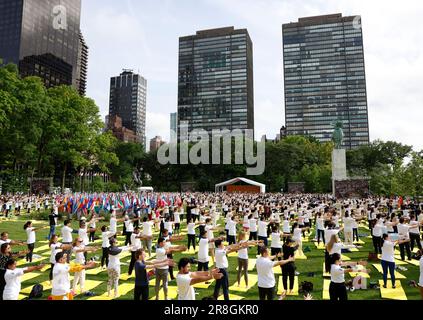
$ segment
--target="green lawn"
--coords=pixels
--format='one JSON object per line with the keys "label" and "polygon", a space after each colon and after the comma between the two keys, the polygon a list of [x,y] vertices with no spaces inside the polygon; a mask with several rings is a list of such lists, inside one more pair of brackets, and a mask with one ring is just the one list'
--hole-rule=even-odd
{"label": "green lawn", "polygon": [[[316,248],[313,242],[303,242],[303,248],[309,247],[312,251],[305,253],[309,260],[296,260],[297,271],[300,272],[299,279],[299,284],[303,281],[311,281],[314,285],[314,289],[312,293],[314,299],[318,300],[322,299],[323,280],[322,273],[322,267],[324,259],[324,251]],[[408,271],[399,271],[407,278],[400,281],[405,291],[408,300],[421,300],[419,289],[408,286],[408,281],[413,280],[418,281],[419,273],[419,268],[409,264],[405,265]],[[26,235],[23,229],[23,225],[26,220],[25,216],[9,221],[0,220],[0,231],[8,231],[12,240],[26,240]],[[349,294],[349,299],[354,300],[381,300],[380,290],[369,289],[367,290],[357,290]],[[354,261],[362,259],[366,260],[370,251],[372,251],[372,246],[371,239],[363,237],[362,240],[366,242],[358,252],[344,254],[349,257]],[[105,294],[107,281],[107,273],[103,272],[97,275],[87,275],[87,280],[94,280],[102,283],[91,290],[97,295]],[[47,280],[49,269],[36,277],[22,283],[22,289],[29,287]],[[247,300],[258,300],[258,292],[257,285],[245,293],[236,292],[230,291],[230,293],[243,297]],[[229,264],[230,286],[236,282],[236,275],[237,257],[229,257]],[[207,289],[196,289],[197,294],[197,300],[213,295],[214,283]],[[383,277],[374,267],[369,264],[368,268],[372,270],[370,281],[376,282]],[[45,240],[48,233],[48,229],[37,232],[37,241]],[[122,266],[122,275],[127,272],[130,256],[120,260],[124,263]],[[133,289],[125,295],[118,299],[127,300],[133,298]],[[150,283],[151,287],[150,292],[150,297],[154,297],[154,278]],[[134,278],[124,281],[120,280],[120,284],[124,284],[133,285]],[[256,249],[254,248],[250,249],[250,258],[256,258]],[[287,297],[286,300],[302,300],[302,296],[295,296],[293,297]],[[180,254],[175,254],[173,258],[177,261],[183,256]],[[359,233],[368,235],[370,233],[364,229],[360,229]],[[46,290],[44,294],[43,299],[48,297],[50,290]],[[14,251],[26,249],[24,247],[13,247]],[[95,255],[101,257],[101,252],[90,254],[89,258]],[[308,272],[314,272],[314,277],[307,277]],[[176,286],[176,281],[171,281],[168,286]],[[36,248],[45,245],[45,243],[37,243]],[[87,299],[86,297],[78,296],[74,299]],[[196,255],[183,255],[186,257],[196,257]],[[255,269],[250,272],[250,274],[257,274]],[[44,250],[40,253],[49,252],[51,250]],[[120,236],[120,245],[123,245],[122,239]],[[77,223],[74,222],[74,228],[77,228]],[[314,233],[309,237],[312,241]],[[47,226],[47,221],[42,223]],[[278,280],[279,275],[276,275],[276,280]],[[183,223],[182,228],[187,227]],[[175,244],[186,244],[185,243],[173,243]],[[48,264],[47,255],[45,259]],[[98,226],[103,225],[98,222]],[[96,245],[101,247],[101,243]],[[196,270],[195,265],[192,269]]]}

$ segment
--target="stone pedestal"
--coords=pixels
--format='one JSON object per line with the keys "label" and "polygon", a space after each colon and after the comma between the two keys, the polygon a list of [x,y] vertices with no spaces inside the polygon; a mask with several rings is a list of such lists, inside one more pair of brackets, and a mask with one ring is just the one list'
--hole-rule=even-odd
{"label": "stone pedestal", "polygon": [[335,195],[335,181],[344,180],[348,179],[347,178],[346,159],[346,150],[344,149],[334,149],[332,153],[332,185],[333,195]]}

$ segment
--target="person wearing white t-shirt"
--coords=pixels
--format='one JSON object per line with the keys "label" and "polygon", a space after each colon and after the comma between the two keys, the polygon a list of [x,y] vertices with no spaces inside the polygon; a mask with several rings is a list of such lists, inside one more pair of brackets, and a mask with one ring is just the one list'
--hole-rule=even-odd
{"label": "person wearing white t-shirt", "polygon": [[114,237],[110,240],[109,255],[109,262],[107,266],[108,278],[107,290],[109,298],[111,295],[111,290],[114,289],[114,298],[117,298],[119,295],[118,291],[119,281],[121,270],[120,254],[123,252],[130,251],[131,247],[126,246],[124,247],[117,247],[117,241]]}
{"label": "person wearing white t-shirt", "polygon": [[[72,233],[78,233],[78,231],[77,230],[73,230],[70,226],[71,224],[71,220],[65,220],[64,223],[64,225],[61,230],[62,239],[62,243],[66,245],[72,245],[73,241],[73,238]],[[71,249],[69,250],[64,250],[64,251],[66,254],[67,260],[68,258],[67,263],[71,262],[70,261],[71,255]]]}
{"label": "person wearing white t-shirt", "polygon": [[400,244],[399,243],[401,260],[404,261],[405,259],[405,253],[407,253],[407,257],[409,261],[412,259],[411,254],[410,242],[409,231],[410,226],[409,225],[405,223],[405,218],[400,216],[399,223],[397,226],[399,239],[400,240],[402,240]]}
{"label": "person wearing white t-shirt", "polygon": [[353,243],[353,227],[355,220],[355,219],[349,216],[351,215],[347,212],[346,211],[345,216],[343,219],[344,229],[344,238],[345,244],[350,245],[354,244]]}
{"label": "person wearing white t-shirt", "polygon": [[200,271],[208,271],[209,269],[209,263],[210,259],[209,252],[209,244],[214,241],[214,239],[210,240],[208,238],[206,229],[201,232],[201,238],[199,242],[198,261],[198,266],[197,270]]}
{"label": "person wearing white t-shirt", "polygon": [[24,230],[26,231],[27,237],[27,241],[26,241],[28,248],[28,252],[26,256],[26,261],[30,263],[32,263],[33,252],[35,247],[36,239],[36,231],[44,229],[49,228],[49,226],[45,227],[34,228],[31,221],[28,221],[24,226]]}
{"label": "person wearing white t-shirt", "polygon": [[258,240],[258,236],[257,231],[258,231],[257,220],[252,213],[248,217],[249,225],[249,229],[250,233],[249,238],[250,242],[252,240]]}
{"label": "person wearing white t-shirt", "polygon": [[397,241],[392,241],[387,233],[383,235],[383,240],[381,260],[381,264],[383,272],[383,279],[384,283],[383,288],[387,288],[388,269],[391,276],[392,288],[395,289],[395,283],[396,285],[395,278],[395,247],[397,244],[402,242],[401,240]]}
{"label": "person wearing white t-shirt", "polygon": [[409,230],[410,242],[411,251],[412,251],[414,250],[415,242],[420,251],[423,249],[421,244],[420,233],[420,225],[416,218],[415,214],[414,213],[410,215],[410,219],[409,226],[410,226]]}
{"label": "person wearing white t-shirt", "polygon": [[349,273],[355,271],[351,268],[345,269],[341,267],[346,265],[350,266],[359,265],[367,265],[367,262],[352,262],[350,261],[346,262],[342,262],[340,254],[336,253],[330,257],[331,269],[330,267],[331,280],[329,288],[329,295],[331,301],[344,301],[348,300],[347,290],[345,283],[345,273]]}
{"label": "person wearing white t-shirt", "polygon": [[49,274],[49,280],[52,281],[53,277],[53,269],[56,262],[55,258],[57,254],[58,253],[63,251],[61,250],[72,250],[72,245],[70,244],[63,244],[59,242],[58,241],[58,237],[57,235],[53,235],[50,240],[49,245],[50,251],[51,249],[50,260],[51,268]]}
{"label": "person wearing white t-shirt", "polygon": [[222,278],[223,274],[219,273],[219,269],[216,268],[207,272],[208,271],[195,272],[191,272],[191,266],[189,258],[183,258],[179,261],[178,266],[179,272],[176,279],[177,284],[178,288],[178,300],[195,300],[195,290],[193,286],[196,284],[205,282],[209,281],[213,279],[217,280]]}
{"label": "person wearing white t-shirt", "polygon": [[322,237],[322,239],[325,244],[325,234],[324,221],[324,217],[322,217],[322,213],[320,212],[317,213],[316,221],[316,225],[317,241],[319,246],[320,244],[320,240]]}
{"label": "person wearing white t-shirt", "polygon": [[4,243],[8,243],[11,246],[15,246],[19,245],[19,246],[27,244],[25,242],[21,241],[17,241],[9,239],[9,233],[7,232],[2,232],[0,236],[0,248]]}
{"label": "person wearing white t-shirt", "polygon": [[175,234],[180,234],[180,228],[181,218],[180,210],[179,208],[175,210],[173,214],[174,220],[174,228]]}
{"label": "person wearing white t-shirt", "polygon": [[192,245],[194,249],[194,252],[196,249],[196,235],[195,230],[196,226],[200,224],[201,223],[197,223],[193,222],[193,219],[191,218],[188,223],[187,226],[187,233],[188,243],[187,247],[189,251],[192,243]]}
{"label": "person wearing white t-shirt", "polygon": [[382,239],[383,233],[384,222],[382,218],[381,219],[381,214],[377,214],[376,222],[373,228],[372,232],[372,236],[374,249],[376,254],[381,254]]}
{"label": "person wearing white t-shirt", "polygon": [[335,229],[335,225],[331,220],[328,224],[328,226],[325,230],[324,232],[325,244],[325,270],[327,274],[328,272],[329,274],[331,265],[330,264],[330,257],[329,253],[327,249],[327,245],[328,245],[333,235],[336,235],[343,230],[343,226],[339,229]]}
{"label": "person wearing white t-shirt", "polygon": [[263,246],[260,246],[260,257],[257,259],[256,266],[258,278],[258,286],[259,296],[260,300],[273,300],[275,295],[275,290],[276,282],[273,268],[278,266],[282,266],[290,262],[296,261],[294,257],[290,257],[289,259],[285,260],[275,261],[277,262],[271,261],[278,257],[274,256],[270,256],[267,247]]}
{"label": "person wearing white t-shirt", "polygon": [[242,224],[242,222],[238,222],[234,216],[228,222],[228,229],[229,227],[228,236],[228,244],[231,245],[236,243],[237,226],[238,224]]}
{"label": "person wearing white t-shirt", "polygon": [[215,240],[216,251],[215,249],[216,268],[218,268],[220,272],[223,276],[222,278],[217,280],[215,285],[213,297],[218,300],[220,292],[220,288],[222,287],[225,302],[229,300],[229,276],[227,270],[229,266],[228,262],[227,255],[238,250],[246,244],[240,245],[236,244],[225,247],[222,240]]}
{"label": "person wearing white t-shirt", "polygon": [[[268,235],[267,230],[268,226],[268,222],[265,221],[265,217],[263,215],[260,219],[260,220],[258,223],[258,239],[259,241],[263,241],[265,247],[266,246],[267,248],[268,244]],[[260,254],[259,251],[258,254]]]}
{"label": "person wearing white t-shirt", "polygon": [[249,258],[248,251],[249,247],[257,246],[262,242],[256,241],[248,241],[246,238],[246,233],[244,232],[240,232],[238,242],[240,248],[238,251],[238,262],[237,277],[238,287],[241,287],[241,277],[242,273],[244,275],[245,285],[246,288],[249,288],[248,283],[248,272]]}
{"label": "person wearing white t-shirt", "polygon": [[142,240],[147,240],[152,238],[147,236],[143,236],[140,232],[140,228],[139,227],[135,227],[133,232],[131,235],[131,258],[128,270],[128,275],[131,276],[135,265],[136,260],[137,262],[136,256],[136,252],[142,248]]}
{"label": "person wearing white t-shirt", "polygon": [[308,230],[309,230],[309,227],[302,227],[304,228],[299,227],[298,223],[296,221],[293,225],[293,231],[292,240],[297,243],[298,247],[298,252],[299,256],[303,256],[304,254],[302,248],[302,238],[301,233],[305,234],[303,233]]}
{"label": "person wearing white t-shirt", "polygon": [[152,241],[153,233],[152,229],[155,223],[154,221],[149,221],[146,216],[145,218],[144,216],[142,226],[143,229],[142,234],[146,239],[142,240],[143,244],[143,247],[147,249],[150,257],[151,257],[152,245]]}
{"label": "person wearing white t-shirt", "polygon": [[[168,260],[168,255],[169,255],[175,252],[182,252],[188,249],[184,246],[173,246],[169,243],[167,243],[166,239],[162,237],[158,239],[158,246],[156,250],[156,262],[160,263]],[[162,281],[165,300],[168,300],[168,286],[169,266],[162,266],[164,267],[159,267],[155,269],[156,282],[155,285],[156,300],[159,300],[159,293]]]}
{"label": "person wearing white t-shirt", "polygon": [[3,300],[16,301],[18,300],[21,289],[21,281],[20,279],[24,274],[39,270],[40,270],[45,266],[42,264],[37,266],[33,266],[25,268],[17,268],[17,264],[14,259],[10,259],[6,264],[6,270],[4,275],[5,285],[3,293]]}
{"label": "person wearing white t-shirt", "polygon": [[67,259],[67,254],[63,251],[58,253],[57,253],[55,258],[56,262],[53,271],[53,275],[51,295],[52,300],[73,300],[73,295],[71,292],[71,287],[69,273],[79,272],[88,269],[95,268],[96,263],[92,261],[85,265],[75,265],[71,266],[66,263]]}
{"label": "person wearing white t-shirt", "polygon": [[[86,254],[89,252],[94,252],[100,249],[99,248],[93,247],[88,248],[86,247],[82,238],[78,237],[74,242],[72,251],[75,255],[75,261],[74,261],[76,265],[80,265],[82,266],[86,264]],[[74,276],[73,285],[73,292],[76,292],[77,285],[80,284],[80,292],[81,294],[85,293],[84,286],[85,288],[85,280],[86,278],[85,269],[75,272]]]}
{"label": "person wearing white t-shirt", "polygon": [[102,246],[101,266],[101,268],[107,267],[109,260],[109,255],[108,253],[110,245],[110,240],[114,237],[115,233],[109,231],[107,226],[103,225],[101,228],[102,234],[101,232]]}

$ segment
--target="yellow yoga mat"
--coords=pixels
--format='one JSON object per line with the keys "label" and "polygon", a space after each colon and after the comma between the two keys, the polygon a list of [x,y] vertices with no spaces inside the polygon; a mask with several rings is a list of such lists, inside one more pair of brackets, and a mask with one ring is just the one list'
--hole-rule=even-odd
{"label": "yellow yoga mat", "polygon": [[40,247],[34,249],[34,253],[36,253],[48,250],[50,249],[48,244],[46,245],[44,245]]}
{"label": "yellow yoga mat", "polygon": [[194,248],[191,246],[190,250],[185,250],[187,251],[182,252],[182,254],[186,254],[195,255],[197,252],[198,254],[198,245],[194,251]]}
{"label": "yellow yoga mat", "polygon": [[[134,289],[134,284],[130,283],[126,283],[119,285],[118,291],[119,295],[119,296],[123,296],[127,294]],[[109,298],[107,292],[103,293],[102,295],[89,298],[86,300],[110,300],[114,299],[114,289],[112,289],[111,291],[111,295]]]}
{"label": "yellow yoga mat", "polygon": [[[288,296],[298,296],[299,294],[299,281],[298,276],[296,276],[294,282],[294,287],[292,293],[287,293],[287,297]],[[284,290],[282,279],[282,276],[279,276],[278,287],[277,295],[281,295],[283,290]],[[289,279],[288,280],[288,287],[290,286]],[[287,292],[290,290],[288,288]]]}
{"label": "yellow yoga mat", "polygon": [[282,271],[280,266],[275,267],[273,268],[274,274],[282,274]]}
{"label": "yellow yoga mat", "polygon": [[353,244],[355,244],[358,245],[356,244],[363,245],[366,243],[364,241],[360,240],[358,241],[354,241]]}
{"label": "yellow yoga mat", "polygon": [[323,290],[322,299],[325,300],[330,300],[329,290],[330,282],[332,281],[325,279],[323,285]]}
{"label": "yellow yoga mat", "polygon": [[208,289],[213,283],[214,285],[215,280],[214,279],[209,281],[207,282],[209,283],[204,283],[206,282],[196,284],[193,286],[194,288],[203,289]]}
{"label": "yellow yoga mat", "polygon": [[364,278],[370,279],[370,275],[364,272],[350,272],[349,275],[353,278],[357,277],[355,276],[360,276]]}
{"label": "yellow yoga mat", "polygon": [[[250,258],[248,262],[248,271],[253,271],[255,267],[256,264],[256,260],[258,259],[252,259]],[[235,269],[238,270],[238,267]]]}
{"label": "yellow yoga mat", "polygon": [[[45,281],[41,283],[39,283],[43,286],[43,290],[50,290],[52,288],[49,282],[50,281]],[[27,287],[21,290],[21,293],[26,294],[28,294],[29,295],[33,287],[34,286],[30,286],[28,287]]]}
{"label": "yellow yoga mat", "polygon": [[[168,286],[168,298],[172,300],[176,300],[178,295],[178,290],[177,286]],[[159,292],[159,300],[163,300],[165,299],[163,290],[162,288]],[[156,298],[156,296],[153,296],[153,297],[148,300],[155,300]]]}
{"label": "yellow yoga mat", "polygon": [[86,275],[97,275],[102,272],[107,271],[107,269],[102,269],[101,266],[93,269],[86,270]]}
{"label": "yellow yoga mat", "polygon": [[42,261],[46,259],[46,257],[39,257],[41,258],[33,259],[32,263],[26,262],[26,259],[22,259],[17,262],[17,266],[19,267],[24,265],[37,263]]}
{"label": "yellow yoga mat", "polygon": [[[233,300],[236,301],[245,299],[245,297],[240,296],[233,294],[229,294],[229,300]],[[217,299],[221,301],[224,300],[224,296],[222,295]]]}
{"label": "yellow yoga mat", "polygon": [[[396,270],[395,273],[395,278],[398,279],[406,279],[406,277],[398,272]],[[381,273],[383,273],[383,270],[381,265],[379,264],[371,264]],[[388,271],[388,279],[390,279],[390,274]]]}
{"label": "yellow yoga mat", "polygon": [[123,281],[127,281],[127,280],[135,278],[134,271],[130,277],[127,273],[121,274],[119,279]]}
{"label": "yellow yoga mat", "polygon": [[349,257],[345,255],[341,255],[341,259],[344,261],[349,261],[352,259],[350,258]]}
{"label": "yellow yoga mat", "polygon": [[226,256],[230,257],[237,257],[238,255],[239,254],[235,251],[236,252],[232,252]]}
{"label": "yellow yoga mat", "polygon": [[392,290],[392,284],[389,280],[387,284],[387,289],[383,288],[383,280],[379,280],[379,284],[381,293],[381,297],[384,299],[399,300],[408,300],[403,288],[402,289],[401,283],[398,279],[395,284],[396,288]]}
{"label": "yellow yoga mat", "polygon": [[25,295],[19,294],[18,299],[19,300],[23,300],[28,297]]}
{"label": "yellow yoga mat", "polygon": [[295,259],[298,260],[306,260],[308,259],[306,255],[302,254],[301,256],[297,250],[295,253]]}
{"label": "yellow yoga mat", "polygon": [[347,248],[352,252],[357,252],[360,250],[357,248]]}
{"label": "yellow yoga mat", "polygon": [[248,278],[249,286],[247,287],[245,287],[245,278],[243,277],[241,277],[241,287],[240,285],[239,287],[237,282],[233,285],[229,287],[229,289],[230,291],[245,292],[243,293],[247,292],[253,287],[257,284],[258,280],[258,276],[254,274],[248,274]]}
{"label": "yellow yoga mat", "polygon": [[[95,288],[102,284],[104,282],[100,281],[91,280],[87,280],[85,281],[84,290],[86,291],[90,291]],[[76,288],[76,295],[81,294],[80,289],[80,285],[78,284]],[[73,286],[73,283],[72,284]]]}
{"label": "yellow yoga mat", "polygon": [[325,246],[323,242],[320,242],[320,245],[318,245],[318,242],[313,242],[317,249],[324,250],[325,248]]}
{"label": "yellow yoga mat", "polygon": [[329,277],[330,278],[331,277],[330,273],[326,273],[325,268],[325,262],[323,262],[323,276],[324,278]]}
{"label": "yellow yoga mat", "polygon": [[31,272],[29,273],[24,274],[21,278],[21,283],[25,282],[26,281],[33,279],[40,276],[41,275],[43,274],[40,273]]}
{"label": "yellow yoga mat", "polygon": [[418,260],[413,259],[411,260],[407,260],[407,259],[404,261],[401,260],[401,256],[399,255],[395,255],[395,259],[396,259],[395,263],[397,264],[397,261],[405,262],[405,264],[411,264],[415,266],[419,266],[420,265]]}

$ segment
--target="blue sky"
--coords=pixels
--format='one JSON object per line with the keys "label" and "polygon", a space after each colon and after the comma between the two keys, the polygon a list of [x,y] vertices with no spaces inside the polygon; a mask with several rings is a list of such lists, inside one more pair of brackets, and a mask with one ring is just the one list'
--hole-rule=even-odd
{"label": "blue sky", "polygon": [[237,28],[247,28],[253,41],[254,53],[255,118],[256,134],[258,138],[264,134],[273,139],[284,122],[284,112],[282,42],[282,24],[296,21],[300,17],[337,13],[362,16],[366,66],[371,139],[394,140],[413,145],[418,150],[423,149],[423,87],[423,1],[415,0],[395,1],[365,0],[196,0],[83,0],[81,27],[90,49],[87,95],[95,100],[104,116],[108,114],[109,78],[119,74],[123,68],[130,68],[140,72],[148,81],[147,114],[147,139],[159,135],[169,140],[169,114],[177,110],[178,37],[193,34],[198,30],[229,26]]}

